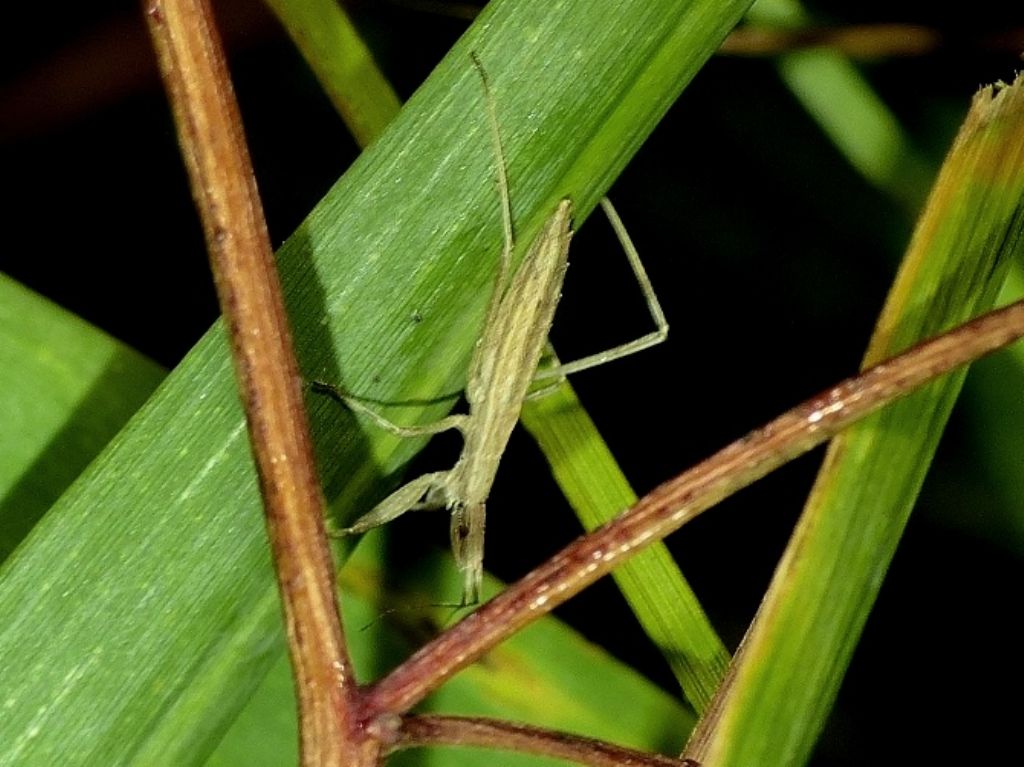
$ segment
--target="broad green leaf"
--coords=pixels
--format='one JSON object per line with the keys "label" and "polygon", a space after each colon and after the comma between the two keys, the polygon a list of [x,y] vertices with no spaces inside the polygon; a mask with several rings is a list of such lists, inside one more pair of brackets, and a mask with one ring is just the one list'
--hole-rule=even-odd
{"label": "broad green leaf", "polygon": [[[962,369],[858,424],[832,441],[813,493],[721,694],[719,717],[701,723],[689,752],[705,765],[804,765],[815,742],[904,527],[966,372]],[[864,364],[873,364],[992,307],[1011,261],[1024,258],[1024,78],[1011,87],[988,88],[979,93],[945,163],[878,324]]]}
{"label": "broad green leaf", "polygon": [[[458,389],[478,326],[500,242],[491,150],[469,52],[476,51],[487,66],[502,114],[521,242],[526,242],[562,196],[571,195],[582,218],[745,8],[745,2],[535,2],[490,5],[382,138],[351,169],[282,248],[279,257],[299,353],[306,377],[335,381],[364,396],[396,402]],[[280,621],[251,463],[222,333],[215,327],[37,526],[31,537],[0,570],[0,653],[6,669],[0,686],[5,745],[0,764],[195,764],[203,761],[272,663],[280,647]],[[313,401],[315,438],[324,461],[324,488],[339,518],[349,518],[380,494],[414,448],[353,429],[353,421],[328,403]]]}
{"label": "broad green leaf", "polygon": [[[4,491],[17,486],[18,468],[28,467],[36,493],[19,492],[20,503],[3,505],[6,512],[30,512],[47,499],[46,495],[71,483],[70,470],[93,459],[108,435],[130,417],[129,407],[155,388],[163,373],[158,367],[72,315],[1,275],[0,353],[3,357],[3,411],[18,417],[4,446]],[[472,710],[548,726],[559,726],[641,748],[658,748],[665,754],[679,749],[680,724],[693,716],[678,703],[550,617],[539,628],[518,636],[446,687],[432,707],[440,711]],[[287,657],[282,653],[258,691],[208,764],[279,765],[293,761],[296,747],[293,683]],[[354,627],[351,636],[357,668],[369,668],[375,657],[374,644],[383,641],[403,656],[413,649],[407,639],[420,634],[421,611],[406,609],[383,621],[378,597],[383,585],[378,563],[380,548],[369,540],[347,566],[341,586],[347,597],[346,625]],[[439,751],[428,757],[449,764],[481,757],[472,751]],[[40,428],[63,417],[54,458],[44,458],[53,431]],[[449,569],[448,588],[457,593],[459,575]],[[511,756],[516,764],[542,764],[542,759]],[[80,397],[83,390],[103,392],[99,400]],[[619,702],[629,699],[634,703],[625,714]],[[359,630],[379,623],[380,631]],[[429,600],[430,594],[419,593],[418,602]]]}

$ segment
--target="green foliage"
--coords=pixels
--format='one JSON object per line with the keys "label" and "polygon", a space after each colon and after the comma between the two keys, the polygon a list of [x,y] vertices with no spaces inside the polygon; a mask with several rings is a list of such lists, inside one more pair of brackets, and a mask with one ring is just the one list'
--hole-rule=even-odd
{"label": "green foliage", "polygon": [[[0,279],[0,407],[7,429],[0,461],[0,554],[10,553],[49,505],[54,505],[0,571],[0,656],[3,660],[0,764],[202,764],[282,764],[294,758],[294,713],[258,499],[221,328],[213,329],[91,466],[81,471],[158,384],[162,373],[148,361],[6,279]],[[568,194],[586,214],[747,4],[650,0],[644,3],[510,2],[492,4],[377,143],[326,196],[279,252],[304,373],[385,402],[428,399],[461,387],[501,241],[491,151],[469,50],[479,53],[492,79],[508,153],[518,238],[524,246],[558,199]],[[798,533],[800,556],[788,555],[749,648],[706,764],[800,764],[806,762],[907,518],[962,375],[872,419],[837,443]],[[537,625],[458,677],[427,704],[434,710],[522,719],[671,753],[693,727],[693,713],[553,620]],[[918,276],[892,305],[882,355],[990,305],[1020,233],[1018,155],[991,162],[1004,176],[965,173],[965,191],[936,215],[946,229],[920,249]],[[870,89],[840,57],[819,52],[785,57],[780,73],[856,168],[908,209],[920,197],[920,162]],[[621,576],[653,641],[673,661],[689,700],[703,710],[725,659],[721,644],[664,550],[653,550]],[[361,674],[379,674],[410,648],[424,622],[409,607],[459,590],[445,561],[423,565],[421,584],[392,595],[392,573],[382,571],[369,540],[344,573],[346,618]],[[310,400],[327,495],[338,520],[352,519],[393,483],[417,447],[360,427],[330,402]],[[629,502],[631,492],[586,417],[565,391],[524,414],[575,506],[586,493],[599,497],[610,514]],[[972,407],[995,493],[1020,499],[1020,433],[1011,419],[1022,367],[1008,355],[986,365]],[[357,113],[363,139],[374,136],[395,110],[376,85]],[[403,757],[415,764],[481,764],[497,757],[472,751],[440,751]],[[1009,119],[992,125],[991,151],[1024,145]],[[429,420],[449,405],[394,409],[396,421]],[[324,60],[326,72],[366,72],[365,48],[351,62]],[[277,0],[274,7],[290,26],[299,10],[317,14],[327,9]],[[990,535],[1022,529],[1019,515],[1009,515]],[[373,620],[389,607],[401,607],[394,619]],[[334,25],[334,33],[354,43],[351,31]],[[502,763],[540,763],[501,756]]]}
{"label": "green foliage", "polygon": [[[665,1],[613,8],[621,23],[609,26],[591,3],[507,3],[495,5],[457,45],[386,133],[328,194],[278,254],[304,373],[388,402],[428,397],[459,388],[501,241],[494,190],[489,181],[493,159],[469,52],[476,51],[487,66],[501,110],[521,242],[526,242],[559,197],[572,196],[581,215],[587,212],[746,6],[702,1],[683,8]],[[118,764],[201,764],[272,663],[280,647],[280,620],[259,513],[259,501],[222,331],[216,326],[43,519],[0,574],[0,610],[10,617],[0,629],[0,653],[5,659],[5,763]],[[362,434],[332,403],[313,402],[315,440],[331,461],[324,474],[325,491],[339,519],[350,518],[375,496],[416,447]],[[606,66],[624,48],[633,53],[619,68]]]}

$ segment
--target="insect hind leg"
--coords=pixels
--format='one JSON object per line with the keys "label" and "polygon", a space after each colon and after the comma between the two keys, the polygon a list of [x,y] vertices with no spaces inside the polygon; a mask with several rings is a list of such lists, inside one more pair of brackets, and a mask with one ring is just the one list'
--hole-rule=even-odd
{"label": "insect hind leg", "polygon": [[[603,198],[601,204],[618,238],[643,294],[650,314],[655,324],[655,330],[631,341],[583,358],[539,371],[534,380],[538,381],[563,378],[567,375],[595,367],[633,354],[664,342],[668,335],[669,326],[659,301],[637,251],[613,205],[608,198]],[[530,400],[542,396],[550,390],[548,386],[529,395]]]}

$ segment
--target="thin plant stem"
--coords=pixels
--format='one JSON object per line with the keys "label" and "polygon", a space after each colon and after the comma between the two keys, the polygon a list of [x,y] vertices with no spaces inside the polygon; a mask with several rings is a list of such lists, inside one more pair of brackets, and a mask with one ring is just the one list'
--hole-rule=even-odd
{"label": "thin plant stem", "polygon": [[505,750],[531,754],[564,760],[589,767],[691,767],[694,763],[657,754],[650,754],[567,733],[485,718],[425,715],[406,717],[399,730],[398,739],[392,746],[392,750],[435,745],[462,746]]}
{"label": "thin plant stem", "polygon": [[299,705],[301,764],[309,766],[375,764],[376,741],[359,734],[353,714],[358,694],[335,599],[334,568],[324,528],[324,504],[314,463],[298,370],[266,225],[224,56],[207,0],[146,0],[144,10],[171,103],[196,204],[201,216],[220,303],[228,329],[238,383],[263,496],[268,533],[281,595]]}

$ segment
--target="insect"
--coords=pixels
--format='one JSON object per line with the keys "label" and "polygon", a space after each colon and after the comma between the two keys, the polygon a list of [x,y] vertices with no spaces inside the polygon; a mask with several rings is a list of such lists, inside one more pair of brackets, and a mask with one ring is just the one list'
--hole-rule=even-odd
{"label": "insect", "polygon": [[380,427],[401,437],[425,436],[452,429],[460,430],[464,441],[461,455],[452,469],[424,474],[399,488],[341,533],[354,535],[384,524],[411,510],[446,509],[451,513],[450,534],[453,554],[463,577],[462,605],[478,603],[481,585],[486,503],[501,458],[531,384],[538,379],[556,378],[616,359],[660,343],[667,337],[668,325],[633,246],[609,201],[602,202],[644,292],[657,330],[631,342],[537,374],[537,368],[553,318],[567,266],[567,256],[571,235],[572,202],[563,198],[532,243],[518,270],[509,279],[510,263],[514,245],[506,168],[496,112],[486,73],[474,55],[473,60],[483,84],[496,160],[504,239],[495,286],[488,304],[483,329],[471,360],[465,394],[469,413],[451,415],[432,424],[409,427],[394,424],[355,398],[327,384],[317,383],[316,388],[340,399],[351,408],[370,417]]}

